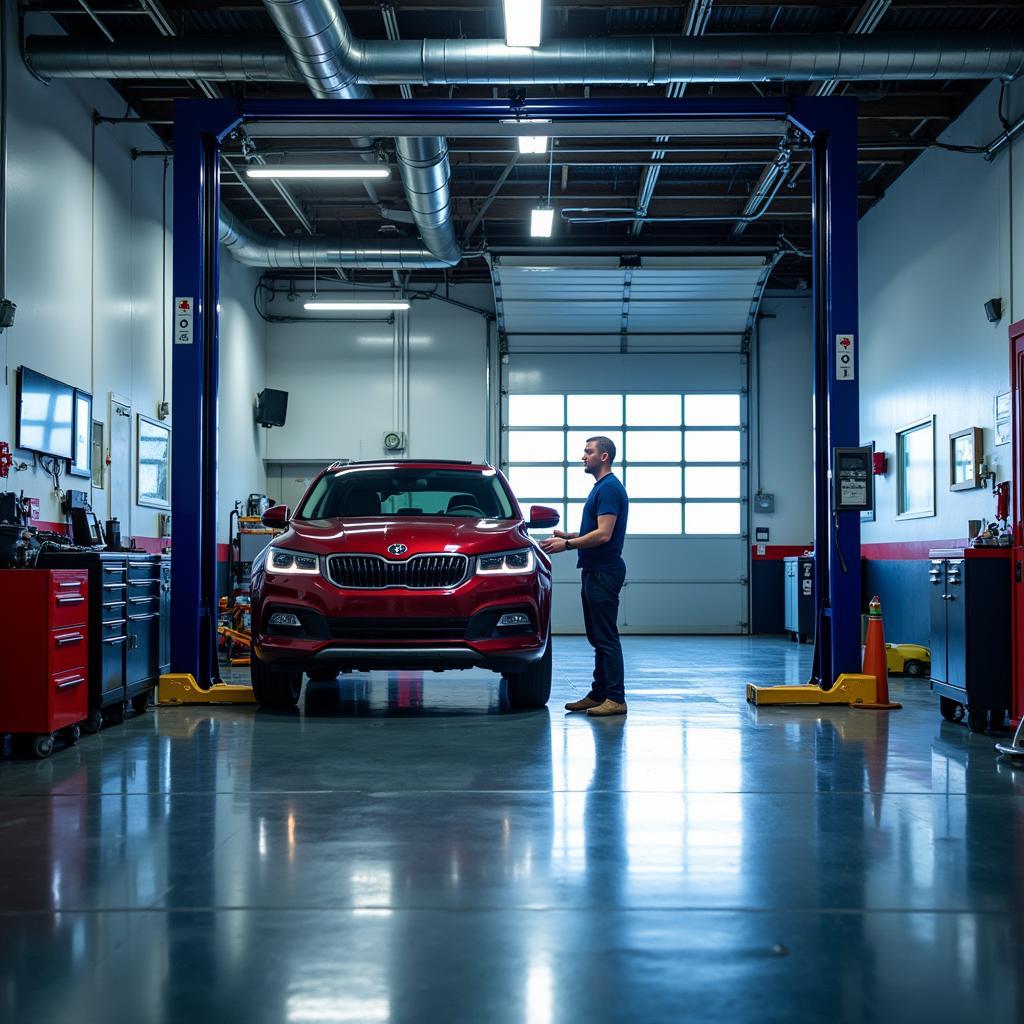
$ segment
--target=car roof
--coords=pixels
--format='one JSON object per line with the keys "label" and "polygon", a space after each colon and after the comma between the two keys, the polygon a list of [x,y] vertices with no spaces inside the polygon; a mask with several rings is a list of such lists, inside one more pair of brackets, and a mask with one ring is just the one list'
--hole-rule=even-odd
{"label": "car roof", "polygon": [[327,467],[327,471],[369,467],[431,469],[429,468],[450,469],[460,469],[473,472],[494,471],[494,467],[484,463],[476,463],[464,460],[428,459],[399,459],[387,460],[345,461],[339,461]]}

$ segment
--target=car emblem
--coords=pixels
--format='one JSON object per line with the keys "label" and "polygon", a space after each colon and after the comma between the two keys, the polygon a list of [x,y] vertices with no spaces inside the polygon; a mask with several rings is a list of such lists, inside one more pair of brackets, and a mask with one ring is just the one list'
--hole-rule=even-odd
{"label": "car emblem", "polygon": [[386,550],[391,554],[397,556],[404,554],[408,549],[406,545],[402,544],[392,544]]}

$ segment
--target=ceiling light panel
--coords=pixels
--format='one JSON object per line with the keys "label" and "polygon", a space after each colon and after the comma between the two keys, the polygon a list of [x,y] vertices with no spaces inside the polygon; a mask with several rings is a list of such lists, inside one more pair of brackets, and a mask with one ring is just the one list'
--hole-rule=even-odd
{"label": "ceiling light panel", "polygon": [[542,0],[504,0],[504,6],[506,45],[512,47],[539,47],[541,40]]}
{"label": "ceiling light panel", "polygon": [[366,165],[351,167],[305,167],[267,166],[249,167],[246,171],[247,177],[254,179],[362,179],[373,178],[378,179],[390,177],[390,169],[386,167]]}

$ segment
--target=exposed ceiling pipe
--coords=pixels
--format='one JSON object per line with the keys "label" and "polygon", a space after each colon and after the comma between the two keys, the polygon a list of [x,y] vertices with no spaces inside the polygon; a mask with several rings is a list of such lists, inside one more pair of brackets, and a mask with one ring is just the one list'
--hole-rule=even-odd
{"label": "exposed ceiling pipe", "polygon": [[445,268],[451,264],[437,258],[422,246],[400,244],[383,246],[376,240],[355,241],[346,239],[304,238],[279,237],[254,232],[222,207],[220,213],[220,242],[236,260],[248,266],[266,268],[299,268],[326,270],[341,268],[385,270],[400,269],[428,269]]}
{"label": "exposed ceiling pipe", "polygon": [[[352,34],[336,0],[264,0],[265,8],[281,34],[307,85],[317,98],[365,99],[371,96],[370,90],[358,81],[357,67],[361,45]],[[413,220],[426,247],[446,265],[456,265],[463,255],[452,222],[450,183],[451,176],[446,140],[441,136],[422,138],[397,138],[396,148],[400,172]]]}
{"label": "exposed ceiling pipe", "polygon": [[[301,56],[294,57],[275,43],[232,43],[228,40],[139,42],[106,46],[59,37],[28,37],[25,47],[27,64],[41,77],[128,78],[204,78],[208,80],[305,81],[308,74],[321,76],[328,87],[349,90],[363,85],[386,84],[452,85],[619,84],[657,85],[675,81],[726,82],[863,80],[1012,79],[1024,71],[1024,34],[895,33],[798,35],[786,34],[637,37],[561,40],[534,48],[508,48],[502,40],[357,40],[336,20],[322,28],[330,31],[331,45],[308,47],[317,40],[302,33],[314,27],[308,4],[291,38]],[[275,0],[283,10],[297,4]]]}

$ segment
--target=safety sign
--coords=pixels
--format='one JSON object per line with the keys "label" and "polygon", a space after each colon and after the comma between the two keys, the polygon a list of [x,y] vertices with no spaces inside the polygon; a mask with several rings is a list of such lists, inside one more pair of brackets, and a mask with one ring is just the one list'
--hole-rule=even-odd
{"label": "safety sign", "polygon": [[175,344],[193,345],[193,317],[194,305],[192,297],[176,297],[174,307],[174,334]]}
{"label": "safety sign", "polygon": [[836,380],[855,380],[854,361],[854,336],[850,334],[837,334],[836,339]]}

